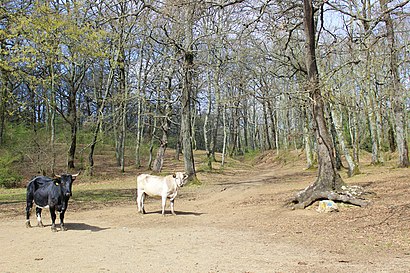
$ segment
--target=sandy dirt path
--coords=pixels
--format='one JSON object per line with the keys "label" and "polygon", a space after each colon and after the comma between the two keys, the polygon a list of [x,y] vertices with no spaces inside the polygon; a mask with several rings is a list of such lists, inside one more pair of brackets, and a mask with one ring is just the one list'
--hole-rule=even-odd
{"label": "sandy dirt path", "polygon": [[[22,216],[2,217],[0,224],[0,272],[231,272],[410,272],[410,255],[409,240],[403,242],[402,232],[388,240],[379,232],[367,235],[373,229],[365,228],[363,215],[370,212],[365,209],[349,208],[331,215],[318,214],[314,209],[293,211],[283,206],[286,199],[298,189],[303,188],[308,180],[312,181],[315,173],[303,172],[290,175],[265,169],[254,171],[252,177],[245,173],[236,173],[224,179],[202,187],[184,187],[175,202],[176,216],[160,216],[160,200],[148,199],[146,206],[148,214],[138,216],[134,202],[90,210],[67,211],[66,216],[67,232],[51,232],[50,227],[26,229],[24,225],[24,204],[20,204]],[[49,215],[46,211],[43,217],[45,225],[50,223]]]}

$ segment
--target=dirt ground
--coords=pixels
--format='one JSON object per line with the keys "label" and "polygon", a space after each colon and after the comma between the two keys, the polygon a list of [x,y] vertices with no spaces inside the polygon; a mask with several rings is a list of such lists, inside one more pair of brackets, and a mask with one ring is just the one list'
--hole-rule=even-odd
{"label": "dirt ground", "polygon": [[[66,217],[67,232],[51,232],[49,214],[44,212],[43,221],[47,226],[43,228],[24,228],[24,203],[0,204],[3,208],[12,206],[16,212],[0,214],[0,272],[227,272],[410,272],[410,170],[387,167],[362,166],[362,174],[349,178],[343,177],[348,184],[363,186],[370,193],[367,197],[372,204],[365,208],[342,205],[339,212],[327,213],[317,213],[316,204],[304,210],[292,210],[285,204],[294,194],[314,181],[316,171],[303,170],[303,161],[284,164],[261,160],[257,165],[228,171],[211,173],[199,172],[198,176],[203,182],[202,186],[188,186],[181,189],[175,203],[176,216],[170,216],[168,201],[167,214],[164,218],[160,213],[160,200],[149,198],[146,204],[147,215],[137,215],[135,200],[95,205],[76,202],[75,191],[82,187],[81,183],[74,185],[74,192]],[[132,191],[135,186],[135,175],[129,175],[122,178],[124,187]],[[37,221],[32,217],[33,225]]]}

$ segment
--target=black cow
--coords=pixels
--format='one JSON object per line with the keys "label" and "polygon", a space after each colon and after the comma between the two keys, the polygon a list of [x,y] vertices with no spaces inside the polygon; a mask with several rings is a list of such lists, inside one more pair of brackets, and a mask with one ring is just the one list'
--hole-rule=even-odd
{"label": "black cow", "polygon": [[67,208],[69,199],[72,194],[72,183],[79,174],[72,175],[70,174],[63,174],[53,179],[48,177],[42,176],[35,177],[28,183],[26,200],[27,204],[26,209],[26,227],[31,227],[30,220],[30,212],[34,202],[36,205],[36,214],[38,222],[38,226],[42,227],[44,226],[41,219],[41,213],[43,208],[49,207],[52,221],[52,225],[51,227],[52,231],[56,231],[55,223],[56,217],[56,209],[60,214],[60,229],[63,231],[67,230],[64,226],[64,215]]}

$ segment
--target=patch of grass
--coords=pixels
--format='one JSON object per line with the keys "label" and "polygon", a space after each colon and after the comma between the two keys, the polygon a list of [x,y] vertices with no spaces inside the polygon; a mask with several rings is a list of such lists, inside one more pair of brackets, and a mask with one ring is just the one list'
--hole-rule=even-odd
{"label": "patch of grass", "polygon": [[0,204],[14,203],[25,202],[26,198],[26,189],[22,188],[17,188],[19,189],[1,189],[0,192]]}
{"label": "patch of grass", "polygon": [[108,202],[125,201],[129,201],[135,199],[136,193],[136,189],[96,189],[92,190],[81,190],[73,193],[73,198],[75,201],[82,202],[90,201],[95,202]]}
{"label": "patch of grass", "polygon": [[[91,190],[86,190],[74,191],[72,199],[78,202],[110,202],[129,201],[135,199],[136,191],[135,189],[95,189]],[[0,195],[0,204],[8,204],[24,202],[26,201],[26,194],[25,189],[21,189],[21,191],[2,191]]]}
{"label": "patch of grass", "polygon": [[195,178],[191,180],[188,182],[189,187],[190,186],[198,186],[202,185],[202,182],[197,178]]}
{"label": "patch of grass", "polygon": [[246,162],[254,162],[258,156],[259,157],[261,154],[262,153],[258,150],[251,150],[249,151],[248,151],[244,154],[243,159]]}

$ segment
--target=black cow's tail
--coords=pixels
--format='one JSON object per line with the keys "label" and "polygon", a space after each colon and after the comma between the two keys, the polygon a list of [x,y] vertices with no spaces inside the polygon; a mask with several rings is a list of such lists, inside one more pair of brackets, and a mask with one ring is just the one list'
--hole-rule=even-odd
{"label": "black cow's tail", "polygon": [[30,181],[27,186],[26,201],[26,225],[30,226],[30,219],[29,221],[30,216],[30,212],[33,205],[34,199],[35,185],[34,181],[35,181],[34,179]]}

